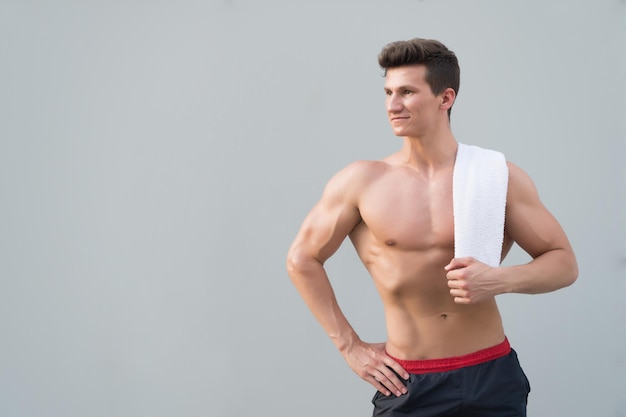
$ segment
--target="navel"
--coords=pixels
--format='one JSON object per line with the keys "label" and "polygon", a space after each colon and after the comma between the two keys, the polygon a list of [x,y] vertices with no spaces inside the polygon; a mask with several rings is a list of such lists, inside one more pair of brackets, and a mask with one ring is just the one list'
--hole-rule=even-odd
{"label": "navel", "polygon": [[446,318],[447,320],[448,314],[444,313],[443,313],[442,314],[441,312],[440,317],[445,320]]}

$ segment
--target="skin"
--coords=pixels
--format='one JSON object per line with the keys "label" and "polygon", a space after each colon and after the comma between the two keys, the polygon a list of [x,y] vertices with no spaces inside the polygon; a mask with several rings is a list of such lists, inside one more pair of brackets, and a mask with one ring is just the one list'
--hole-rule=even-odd
{"label": "skin", "polygon": [[[454,104],[455,92],[451,87],[439,94],[434,94],[425,80],[426,68],[421,64],[388,69],[385,80],[386,108],[393,133],[404,140],[399,151],[379,161],[356,161],[337,173],[328,183],[321,198],[306,217],[288,252],[287,269],[293,283],[312,312],[355,373],[385,395],[401,395],[406,393],[405,384],[392,370],[406,380],[409,375],[391,356],[401,359],[431,359],[463,355],[493,346],[503,341],[505,335],[495,296],[506,293],[538,294],[553,291],[574,283],[578,273],[574,254],[562,227],[541,202],[533,182],[525,172],[510,162],[503,259],[514,241],[532,257],[532,261],[523,265],[493,268],[472,258],[455,259],[453,247],[452,179],[457,143],[451,131],[447,110]],[[383,302],[388,337],[385,343],[368,343],[361,340],[340,309],[324,267],[324,262],[333,255],[346,238],[350,239],[373,280]]]}

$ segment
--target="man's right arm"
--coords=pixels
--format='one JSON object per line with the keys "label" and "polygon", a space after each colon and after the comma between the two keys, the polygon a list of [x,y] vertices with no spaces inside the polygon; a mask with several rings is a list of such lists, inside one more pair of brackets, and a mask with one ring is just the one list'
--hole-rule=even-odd
{"label": "man's right arm", "polygon": [[339,350],[343,350],[358,338],[339,308],[327,275],[323,265],[337,250],[350,232],[360,222],[360,216],[352,195],[345,192],[350,173],[344,170],[333,177],[327,185],[320,200],[305,218],[297,235],[289,250],[287,260],[287,270],[293,283],[305,302]]}
{"label": "man's right arm", "polygon": [[369,344],[362,342],[340,309],[328,277],[323,266],[326,260],[335,253],[347,236],[361,220],[357,205],[359,192],[359,171],[363,168],[361,163],[355,163],[337,174],[328,183],[320,200],[306,217],[288,253],[287,268],[291,280],[313,314],[354,371],[362,378],[386,395],[394,394],[399,395],[406,391],[404,385],[387,366],[391,366],[399,374],[408,377],[405,371],[384,353],[384,344]]}

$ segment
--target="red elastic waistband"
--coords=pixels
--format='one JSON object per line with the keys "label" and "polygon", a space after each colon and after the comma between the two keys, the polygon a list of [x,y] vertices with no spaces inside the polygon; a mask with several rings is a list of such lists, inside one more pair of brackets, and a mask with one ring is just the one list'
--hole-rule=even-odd
{"label": "red elastic waistband", "polygon": [[391,357],[408,372],[412,374],[420,374],[449,371],[479,364],[486,362],[508,355],[511,349],[508,339],[506,337],[503,342],[495,346],[465,355],[438,359],[416,360],[404,360]]}

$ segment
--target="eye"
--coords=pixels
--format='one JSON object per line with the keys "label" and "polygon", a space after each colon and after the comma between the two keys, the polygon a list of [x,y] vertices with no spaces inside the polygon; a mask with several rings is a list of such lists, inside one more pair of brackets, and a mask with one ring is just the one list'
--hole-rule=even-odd
{"label": "eye", "polygon": [[390,90],[385,90],[385,95],[390,96],[392,93]]}
{"label": "eye", "polygon": [[405,89],[403,92],[404,95],[409,95],[413,94],[413,91],[411,90]]}

